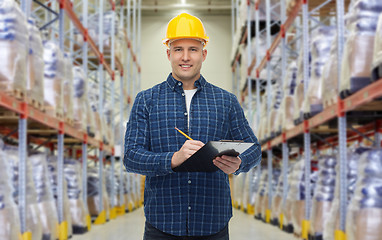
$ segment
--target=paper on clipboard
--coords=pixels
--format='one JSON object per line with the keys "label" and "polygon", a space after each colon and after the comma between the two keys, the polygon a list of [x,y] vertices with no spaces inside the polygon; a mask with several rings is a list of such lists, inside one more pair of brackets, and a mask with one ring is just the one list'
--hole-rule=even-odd
{"label": "paper on clipboard", "polygon": [[189,158],[179,166],[173,169],[176,172],[214,172],[219,169],[213,164],[213,159],[219,156],[225,155],[232,156],[237,156],[245,151],[249,148],[255,144],[253,143],[249,143],[233,141],[210,141],[206,144]]}

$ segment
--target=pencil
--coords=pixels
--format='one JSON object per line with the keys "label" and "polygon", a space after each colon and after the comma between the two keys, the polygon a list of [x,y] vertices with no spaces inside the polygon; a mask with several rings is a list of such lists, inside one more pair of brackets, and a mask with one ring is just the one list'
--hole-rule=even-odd
{"label": "pencil", "polygon": [[190,140],[194,140],[191,138],[186,134],[176,127],[175,128],[176,130]]}

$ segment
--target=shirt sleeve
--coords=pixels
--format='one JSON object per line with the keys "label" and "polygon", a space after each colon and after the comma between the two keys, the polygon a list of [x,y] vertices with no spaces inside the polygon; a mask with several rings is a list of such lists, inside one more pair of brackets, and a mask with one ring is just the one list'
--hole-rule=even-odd
{"label": "shirt sleeve", "polygon": [[132,172],[148,176],[156,176],[165,175],[173,172],[171,165],[171,159],[174,153],[175,152],[169,152],[157,153],[150,151],[150,135],[148,121],[149,114],[148,109],[145,103],[143,92],[139,92],[133,105],[128,123],[126,129],[124,151],[124,164],[128,172]]}
{"label": "shirt sleeve", "polygon": [[238,156],[242,161],[242,162],[239,168],[235,173],[236,174],[243,172],[248,172],[252,168],[258,165],[261,161],[261,147],[248,122],[244,115],[243,109],[241,107],[236,97],[234,95],[232,98],[231,110],[230,113],[231,133],[233,140],[242,140],[245,142],[251,142],[255,144],[243,153]]}

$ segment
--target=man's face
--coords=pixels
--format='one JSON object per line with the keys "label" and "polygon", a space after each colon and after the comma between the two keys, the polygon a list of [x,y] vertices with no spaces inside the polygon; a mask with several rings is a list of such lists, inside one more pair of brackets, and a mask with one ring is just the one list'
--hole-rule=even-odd
{"label": "man's face", "polygon": [[202,62],[205,60],[207,54],[207,50],[203,49],[203,45],[200,41],[192,39],[180,39],[171,43],[170,47],[167,51],[168,58],[171,63],[172,70],[172,74],[174,78],[180,81],[194,81],[198,80],[200,76],[200,71],[202,66]]}

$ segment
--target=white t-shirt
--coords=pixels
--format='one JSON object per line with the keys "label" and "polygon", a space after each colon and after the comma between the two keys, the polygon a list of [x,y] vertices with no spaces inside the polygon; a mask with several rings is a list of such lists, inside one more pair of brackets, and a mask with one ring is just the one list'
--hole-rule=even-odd
{"label": "white t-shirt", "polygon": [[184,90],[186,102],[187,113],[188,121],[188,125],[189,127],[190,111],[190,106],[192,98],[196,92],[197,90],[198,89],[193,89],[191,90]]}

